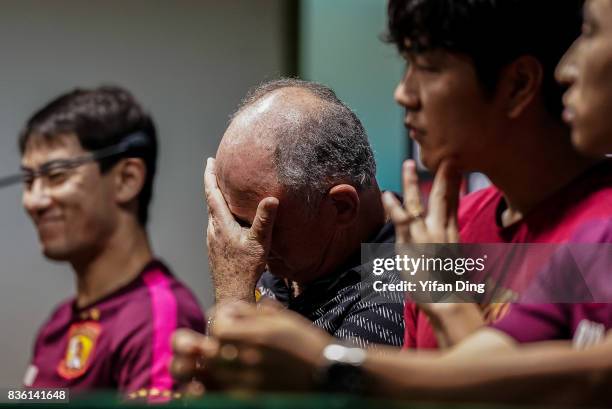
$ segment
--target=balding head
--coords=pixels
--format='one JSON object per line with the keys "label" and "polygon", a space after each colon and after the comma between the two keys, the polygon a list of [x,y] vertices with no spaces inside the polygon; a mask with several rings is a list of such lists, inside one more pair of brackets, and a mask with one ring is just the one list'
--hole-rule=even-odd
{"label": "balding head", "polygon": [[374,178],[375,168],[372,152],[363,127],[353,112],[337,98],[331,89],[318,84],[295,80],[281,80],[262,85],[250,93],[234,115],[217,152],[215,169],[219,187],[233,216],[245,226],[253,222],[259,202],[268,197],[276,197],[279,202],[269,255],[267,259],[269,270],[273,273],[302,282],[313,279],[343,261],[348,251],[351,255],[359,244],[360,235],[364,232],[370,233],[369,224],[379,223],[371,209],[380,207],[380,194]]}
{"label": "balding head", "polygon": [[275,158],[279,145],[298,132],[308,119],[317,115],[316,113],[324,102],[307,90],[294,87],[286,87],[269,92],[250,104],[243,106],[233,118],[222,140],[217,153],[218,175],[221,183],[250,196],[273,195],[281,188]]}
{"label": "balding head", "polygon": [[248,186],[253,186],[253,179],[270,186],[274,183],[276,187],[300,198],[310,205],[316,205],[317,199],[335,184],[347,183],[359,190],[372,186],[375,176],[375,165],[372,151],[360,121],[348,107],[338,99],[332,90],[320,84],[290,79],[265,83],[251,92],[234,115],[216,156],[222,166],[220,177],[234,179],[231,174],[236,166],[228,167],[228,163],[240,163],[239,178],[243,181],[249,180]]}

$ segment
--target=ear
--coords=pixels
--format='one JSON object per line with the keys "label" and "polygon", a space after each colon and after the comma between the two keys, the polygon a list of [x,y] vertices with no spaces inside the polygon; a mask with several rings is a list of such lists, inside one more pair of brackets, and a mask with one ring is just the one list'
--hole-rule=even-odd
{"label": "ear", "polygon": [[358,217],[360,206],[360,200],[359,195],[355,187],[347,184],[341,184],[331,188],[328,194],[328,197],[333,208],[336,214],[336,224],[341,227],[347,227],[355,223],[355,222]]}
{"label": "ear", "polygon": [[542,65],[535,57],[529,56],[521,56],[504,69],[500,81],[502,91],[506,100],[506,112],[508,117],[513,119],[518,117],[524,112],[526,108],[538,95],[541,91],[543,76],[543,69]]}
{"label": "ear", "polygon": [[126,204],[136,199],[144,186],[146,174],[146,166],[143,160],[138,158],[126,158],[117,163],[114,170],[115,192],[116,201],[120,204]]}

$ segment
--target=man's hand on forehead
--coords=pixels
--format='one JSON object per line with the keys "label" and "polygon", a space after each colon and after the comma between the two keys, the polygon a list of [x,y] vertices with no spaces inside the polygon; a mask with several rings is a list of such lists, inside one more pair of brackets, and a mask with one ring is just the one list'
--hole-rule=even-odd
{"label": "man's hand on forehead", "polygon": [[216,302],[236,300],[254,301],[255,286],[265,268],[267,256],[269,252],[274,223],[279,203],[277,198],[270,197],[264,198],[259,204],[252,225],[248,228],[240,225],[233,216],[218,186],[215,170],[215,159],[209,158],[206,165],[204,180],[206,201],[208,205],[207,245],[212,278],[215,288]]}

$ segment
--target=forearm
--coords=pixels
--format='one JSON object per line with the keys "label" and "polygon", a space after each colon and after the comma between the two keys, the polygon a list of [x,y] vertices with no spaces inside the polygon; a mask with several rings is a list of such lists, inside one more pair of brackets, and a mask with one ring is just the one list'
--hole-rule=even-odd
{"label": "forearm", "polygon": [[438,357],[424,356],[414,353],[403,353],[399,356],[379,355],[369,355],[364,367],[371,395],[416,400],[457,401],[522,402],[557,404],[593,404],[610,403],[612,397],[606,390],[612,380],[612,346],[609,342],[585,351],[572,350],[567,344],[535,344],[531,346],[515,347],[510,344],[500,343],[494,352],[477,354],[477,348],[465,350],[461,353],[449,354]]}

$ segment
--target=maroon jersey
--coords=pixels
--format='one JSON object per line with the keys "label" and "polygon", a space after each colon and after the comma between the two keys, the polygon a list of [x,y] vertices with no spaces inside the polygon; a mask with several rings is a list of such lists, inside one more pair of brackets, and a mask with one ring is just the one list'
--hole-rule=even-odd
{"label": "maroon jersey", "polygon": [[171,335],[178,328],[184,327],[203,332],[205,328],[204,318],[198,303],[192,293],[170,273],[168,269],[159,261],[154,260],[148,264],[134,281],[91,305],[78,309],[74,298],[67,300],[56,309],[38,333],[34,349],[34,355],[25,377],[24,385],[34,387],[63,387],[75,392],[96,389],[115,389],[129,397],[148,397],[152,400],[164,400],[170,397],[174,384],[169,371],[171,356]]}
{"label": "maroon jersey", "polygon": [[[460,238],[462,243],[562,243],[576,241],[571,237],[584,225],[594,221],[608,219],[612,214],[612,161],[606,160],[594,166],[569,184],[538,205],[521,220],[507,227],[501,227],[498,222],[503,201],[503,194],[495,186],[472,193],[461,200],[459,211]],[[416,349],[437,349],[437,339],[426,315],[413,303],[407,302],[404,309],[405,327],[404,347]],[[510,305],[506,303],[495,303],[484,315],[492,322],[504,316]]]}
{"label": "maroon jersey", "polygon": [[[502,331],[522,343],[558,339],[569,339],[574,338],[582,323],[586,322],[601,324],[605,331],[612,329],[612,303],[541,303],[528,302],[512,304],[507,315],[491,326]],[[604,300],[609,300],[612,295],[612,287],[610,283],[612,260],[612,254],[605,252],[597,254],[597,258],[590,257],[588,264],[584,259],[589,256],[588,252],[582,255],[575,250],[573,253],[561,253],[560,257],[553,259],[548,269],[542,272],[541,280],[548,284],[555,282],[555,275],[560,271],[567,271],[571,263],[575,263],[575,257],[579,260],[579,264],[585,268],[580,272],[590,276],[588,281],[594,288],[599,297]],[[577,232],[572,241],[583,243],[612,243],[612,219],[595,221],[586,225]],[[559,291],[554,284],[549,287],[537,287],[533,289],[536,293],[534,299],[553,299],[554,293]],[[577,280],[565,280],[565,285],[579,287]],[[526,299],[533,295],[527,292]],[[546,295],[546,290],[554,292]],[[567,289],[562,292],[567,293]]]}

